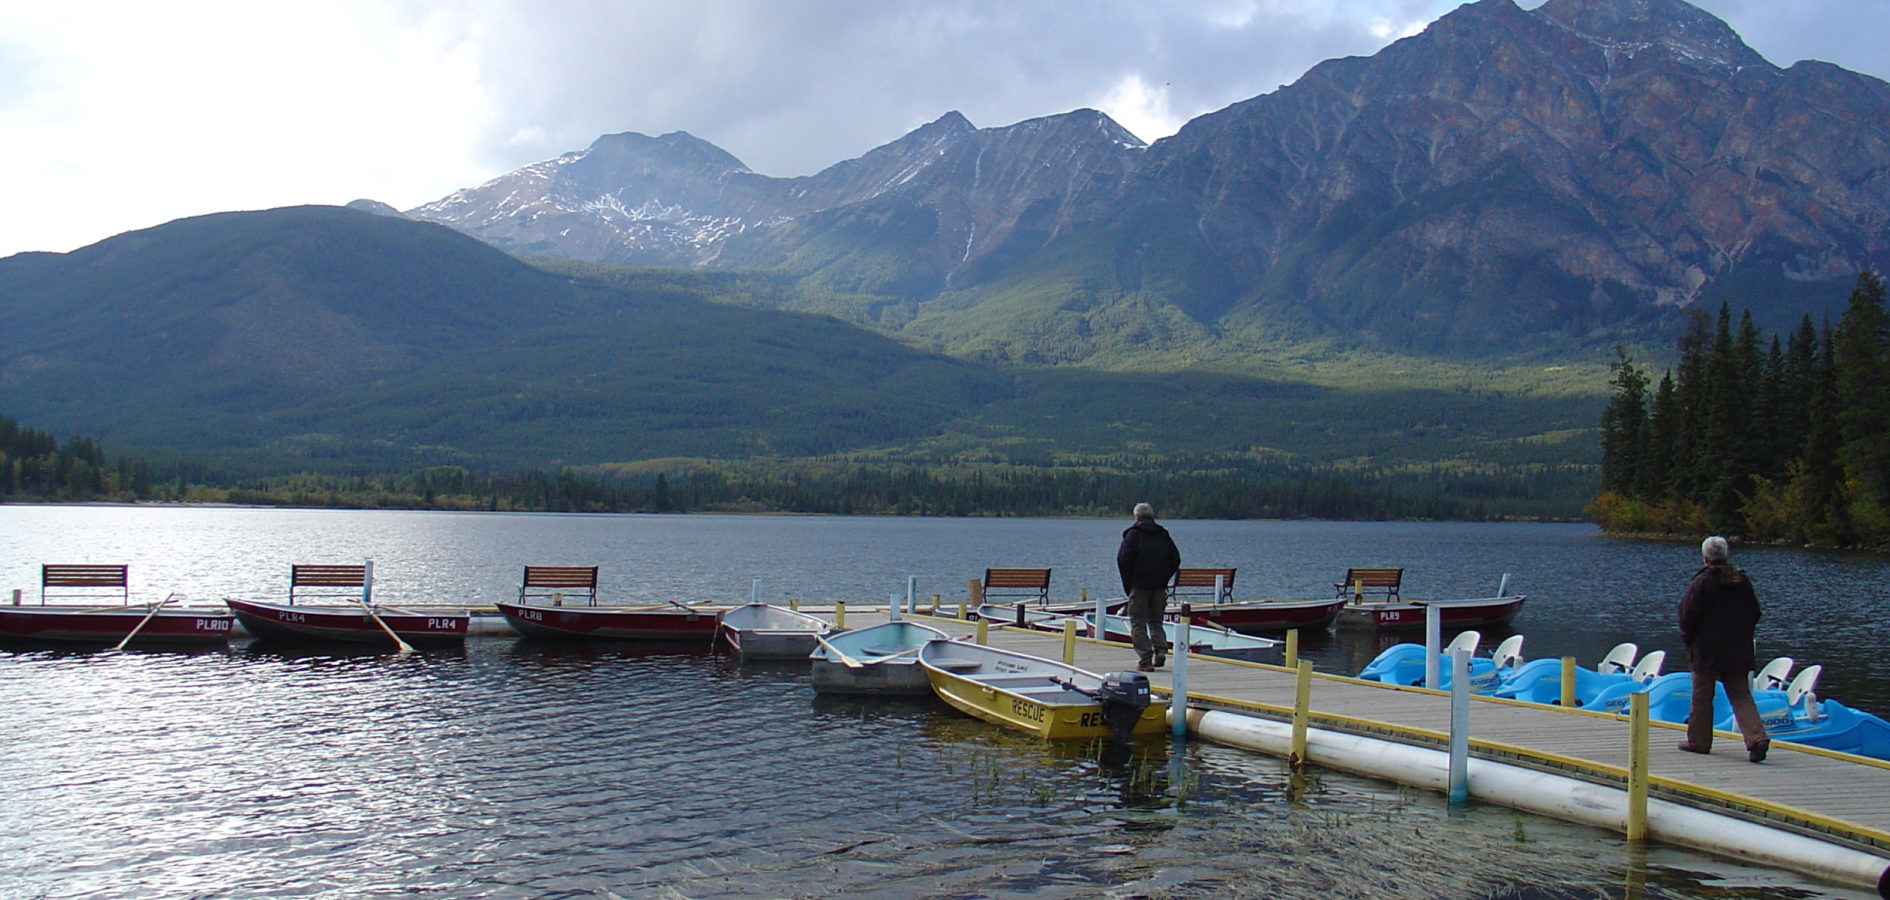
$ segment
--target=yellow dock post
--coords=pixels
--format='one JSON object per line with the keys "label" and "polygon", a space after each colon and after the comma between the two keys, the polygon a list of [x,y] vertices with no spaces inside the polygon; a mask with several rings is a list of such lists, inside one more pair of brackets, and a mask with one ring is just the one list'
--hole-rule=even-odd
{"label": "yellow dock post", "polygon": [[1630,747],[1626,835],[1629,842],[1644,842],[1648,832],[1647,804],[1650,776],[1649,741],[1649,700],[1646,692],[1637,692],[1629,696],[1630,734]]}
{"label": "yellow dock post", "polygon": [[788,603],[790,611],[799,611],[799,603],[798,598],[790,598]]}
{"label": "yellow dock post", "polygon": [[845,630],[845,601],[835,600],[835,628]]}
{"label": "yellow dock post", "polygon": [[1575,673],[1576,663],[1574,657],[1562,657],[1561,662],[1560,705],[1566,708],[1573,708],[1575,704]]}
{"label": "yellow dock post", "polygon": [[1310,692],[1312,665],[1309,660],[1298,661],[1292,729],[1291,744],[1288,760],[1289,764],[1296,769],[1304,765],[1306,761],[1306,746],[1309,715]]}
{"label": "yellow dock post", "polygon": [[930,614],[936,615],[941,607],[941,595],[937,594],[933,594],[931,598],[931,603]]}
{"label": "yellow dock post", "polygon": [[1283,666],[1287,668],[1296,668],[1298,664],[1298,655],[1299,633],[1298,629],[1292,629],[1287,631],[1285,638]]}
{"label": "yellow dock post", "polygon": [[1063,624],[1063,649],[1062,661],[1067,665],[1073,665],[1075,660],[1077,627],[1076,622],[1073,618],[1067,618]]}
{"label": "yellow dock post", "polygon": [[989,624],[987,620],[981,617],[977,622],[976,633],[976,643],[980,645],[986,645],[988,642],[988,630]]}

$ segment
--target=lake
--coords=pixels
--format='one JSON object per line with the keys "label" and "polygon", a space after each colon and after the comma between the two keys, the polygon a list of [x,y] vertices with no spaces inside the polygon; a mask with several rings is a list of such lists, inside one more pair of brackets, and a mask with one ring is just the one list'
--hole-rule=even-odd
{"label": "lake", "polygon": [[[1332,772],[1292,777],[1278,760],[1205,744],[1141,741],[1127,765],[1102,765],[1094,747],[1045,744],[970,720],[937,703],[836,701],[813,696],[804,667],[740,665],[701,650],[653,645],[564,646],[476,637],[461,651],[415,654],[286,651],[245,640],[205,653],[0,651],[0,726],[10,770],[0,785],[0,896],[883,897],[1691,897],[1865,897],[1793,875],[1660,846],[1639,852],[1614,835],[1479,804],[1453,810],[1438,797]],[[987,566],[1052,566],[1055,597],[1118,592],[1112,558],[1124,521],[1081,520],[479,514],[197,508],[0,506],[0,584],[35,602],[40,563],[129,563],[134,598],[282,598],[291,564],[375,561],[376,597],[389,601],[485,603],[515,595],[522,565],[599,565],[608,600],[744,602],[758,578],[762,599],[882,603],[915,576],[920,593],[956,601]],[[1503,578],[1531,599],[1514,625],[1529,657],[1573,655],[1588,663],[1624,639],[1680,657],[1672,610],[1698,559],[1694,545],[1610,539],[1579,525],[1169,521],[1187,565],[1237,567],[1240,598],[1324,596],[1347,566],[1403,565],[1408,597],[1489,595]],[[1877,557],[1737,547],[1766,607],[1759,651],[1826,666],[1819,694],[1882,713],[1890,703],[1875,669],[1885,637],[1872,624],[1887,564]],[[1305,652],[1321,669],[1351,674],[1393,638],[1340,633],[1306,638]]]}

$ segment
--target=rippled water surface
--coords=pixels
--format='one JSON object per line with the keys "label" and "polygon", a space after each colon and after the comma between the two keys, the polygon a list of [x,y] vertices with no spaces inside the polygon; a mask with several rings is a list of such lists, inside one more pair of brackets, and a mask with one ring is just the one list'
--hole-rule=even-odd
{"label": "rippled water surface", "polygon": [[[1328,772],[1295,779],[1274,759],[1209,745],[1143,741],[1126,764],[1103,764],[1095,746],[1050,744],[983,725],[932,702],[837,701],[813,695],[802,666],[744,666],[701,651],[649,645],[565,646],[476,637],[461,651],[412,655],[285,651],[246,641],[205,653],[0,651],[0,740],[8,764],[0,788],[0,897],[286,896],[597,897],[1744,897],[1865,896],[1668,847],[1634,852],[1616,835],[1481,805],[1452,810],[1436,796]],[[957,598],[986,565],[1053,565],[1058,596],[1107,589],[1118,522],[1078,521],[475,515],[203,509],[0,507],[0,573],[34,602],[40,562],[129,562],[135,595],[280,597],[290,563],[376,560],[377,596],[490,601],[514,592],[521,564],[602,564],[607,595],[741,601],[759,577],[763,596],[882,601],[916,575],[921,593]],[[1190,565],[1239,565],[1242,596],[1312,596],[1348,565],[1403,564],[1414,596],[1488,594],[1505,571],[1532,600],[1517,624],[1533,654],[1593,657],[1620,638],[1672,645],[1671,606],[1693,565],[1691,547],[1609,541],[1579,527],[1170,522]],[[1752,550],[1740,554],[1772,612],[1762,641],[1833,669],[1879,656],[1866,630],[1884,565],[1877,559]],[[1331,670],[1375,652],[1375,639],[1337,636],[1309,649]]]}

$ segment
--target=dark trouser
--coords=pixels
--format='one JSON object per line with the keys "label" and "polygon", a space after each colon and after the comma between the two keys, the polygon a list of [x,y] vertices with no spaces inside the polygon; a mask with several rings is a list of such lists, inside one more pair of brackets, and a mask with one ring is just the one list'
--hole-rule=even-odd
{"label": "dark trouser", "polygon": [[1766,731],[1751,694],[1750,672],[1744,668],[1714,670],[1691,667],[1692,689],[1687,729],[1687,742],[1695,749],[1703,752],[1710,750],[1714,734],[1713,705],[1716,682],[1723,684],[1738,727],[1748,749],[1766,737]]}
{"label": "dark trouser", "polygon": [[1161,623],[1165,615],[1166,603],[1166,592],[1162,589],[1132,588],[1128,594],[1128,617],[1130,621],[1132,642],[1141,663],[1152,664],[1157,655],[1166,655],[1168,647]]}

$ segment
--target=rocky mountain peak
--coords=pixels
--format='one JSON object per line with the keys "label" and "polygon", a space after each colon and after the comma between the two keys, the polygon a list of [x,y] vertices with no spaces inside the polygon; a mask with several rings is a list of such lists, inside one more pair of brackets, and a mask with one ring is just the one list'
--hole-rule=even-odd
{"label": "rocky mountain peak", "polygon": [[1650,49],[1660,50],[1683,62],[1729,71],[1768,64],[1723,21],[1683,0],[1550,0],[1537,9],[1535,13],[1617,53],[1630,55]]}

